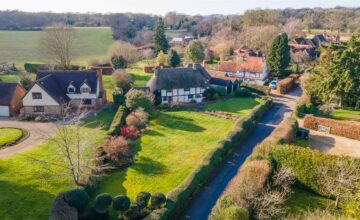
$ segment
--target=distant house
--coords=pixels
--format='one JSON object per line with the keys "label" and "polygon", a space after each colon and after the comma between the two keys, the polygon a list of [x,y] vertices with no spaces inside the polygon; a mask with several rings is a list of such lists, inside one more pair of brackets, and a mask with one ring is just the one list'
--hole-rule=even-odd
{"label": "distant house", "polygon": [[19,114],[22,107],[22,99],[26,93],[26,91],[23,87],[16,83],[6,83],[0,82],[0,116],[3,117],[15,116]]}
{"label": "distant house", "polygon": [[11,62],[7,61],[0,61],[0,74],[1,72],[5,72],[9,71],[15,67],[15,64]]}
{"label": "distant house", "polygon": [[254,50],[242,49],[237,49],[235,50],[234,51],[234,57],[236,58],[253,57],[263,57],[263,53],[260,50],[255,52]]}
{"label": "distant house", "polygon": [[184,37],[177,37],[172,39],[169,43],[171,46],[180,46],[185,47],[192,41],[196,40],[197,38],[194,36],[186,36]]}
{"label": "distant house", "polygon": [[200,65],[189,65],[188,67],[174,68],[170,68],[156,69],[154,74],[147,84],[149,88],[150,92],[154,94],[159,103],[168,104],[172,102],[180,102],[186,103],[191,102],[195,102],[199,103],[203,101],[203,92],[210,86],[209,82],[210,76],[206,70]]}
{"label": "distant house", "polygon": [[64,113],[65,107],[70,107],[74,109],[94,109],[99,107],[106,103],[106,94],[103,85],[102,75],[101,71],[48,71],[46,72],[38,72],[35,83],[23,98],[24,113],[27,115],[37,115],[41,114],[50,115],[63,115]]}
{"label": "distant house", "polygon": [[219,63],[218,71],[221,71],[225,73],[230,77],[234,77],[245,83],[249,83],[253,84],[264,85],[268,79],[269,73],[267,68],[266,59],[265,57],[246,57],[239,61],[223,61]]}

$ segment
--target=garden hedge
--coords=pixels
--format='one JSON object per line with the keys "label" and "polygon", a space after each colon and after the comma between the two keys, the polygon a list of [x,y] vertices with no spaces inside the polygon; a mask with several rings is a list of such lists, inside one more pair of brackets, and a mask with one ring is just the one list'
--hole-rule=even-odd
{"label": "garden hedge", "polygon": [[294,77],[289,77],[282,79],[277,85],[277,89],[280,93],[281,94],[285,94],[289,92],[294,84],[294,80],[295,81]]}
{"label": "garden hedge", "polygon": [[338,158],[345,161],[345,162],[350,164],[352,160],[358,168],[360,176],[360,159],[355,159],[348,157],[339,157],[339,156],[321,153],[308,148],[301,148],[296,146],[286,145],[281,145],[272,147],[269,155],[275,166],[280,167],[278,166],[284,167],[290,169],[296,178],[296,184],[300,187],[307,189],[324,196],[329,196],[327,192],[319,182],[319,176],[317,171],[317,167],[323,166],[332,167],[336,166]]}
{"label": "garden hedge", "polygon": [[50,65],[46,64],[30,63],[25,63],[24,66],[24,70],[25,68],[26,72],[32,73],[36,73],[40,70],[47,70],[51,69]]}
{"label": "garden hedge", "polygon": [[219,142],[218,146],[211,151],[191,174],[176,188],[167,195],[167,203],[163,209],[156,210],[156,213],[151,214],[151,219],[173,219],[184,207],[198,188],[200,184],[206,181],[209,176],[225,158],[239,146],[246,138],[256,125],[258,121],[266,111],[270,109],[272,105],[272,100],[268,97],[263,103],[254,108],[249,116],[238,121],[237,122],[233,131],[229,133],[225,140]]}
{"label": "garden hedge", "polygon": [[243,83],[242,85],[241,83],[241,87],[245,88],[251,91],[252,92],[257,93],[263,95],[269,95],[271,91],[271,89],[267,86],[263,85],[251,84],[247,83]]}
{"label": "garden hedge", "polygon": [[125,120],[127,115],[127,109],[123,106],[119,106],[119,107],[116,113],[109,129],[108,132],[109,135],[118,136],[120,132],[120,128],[125,124]]}
{"label": "garden hedge", "polygon": [[78,212],[75,207],[70,206],[65,200],[64,197],[64,193],[59,193],[55,199],[54,200],[51,208],[49,220],[78,220]]}
{"label": "garden hedge", "polygon": [[327,127],[331,128],[330,129],[330,134],[332,134],[357,140],[360,140],[360,122],[343,121],[325,118],[315,117],[307,114],[304,120],[304,127],[309,129],[316,130],[317,130],[319,125]]}

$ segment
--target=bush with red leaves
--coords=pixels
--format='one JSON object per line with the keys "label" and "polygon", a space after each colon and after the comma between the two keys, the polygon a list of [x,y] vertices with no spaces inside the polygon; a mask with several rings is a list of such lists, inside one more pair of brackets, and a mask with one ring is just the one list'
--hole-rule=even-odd
{"label": "bush with red leaves", "polygon": [[138,129],[136,127],[132,126],[125,126],[120,129],[120,135],[127,139],[134,139],[138,138],[140,133]]}

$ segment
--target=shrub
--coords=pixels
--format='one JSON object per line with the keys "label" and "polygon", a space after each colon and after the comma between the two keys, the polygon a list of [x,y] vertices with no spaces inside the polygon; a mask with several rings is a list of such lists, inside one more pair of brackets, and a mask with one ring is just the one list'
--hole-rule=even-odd
{"label": "shrub", "polygon": [[105,213],[109,210],[108,209],[112,202],[112,198],[110,194],[106,193],[103,193],[96,196],[95,201],[93,206],[96,211],[100,213]]}
{"label": "shrub", "polygon": [[113,209],[122,213],[128,210],[129,210],[131,202],[129,198],[127,196],[123,195],[118,195],[120,196],[116,196],[113,201]]}
{"label": "shrub", "polygon": [[142,192],[138,193],[138,194],[136,198],[136,203],[140,209],[143,209],[148,206],[149,201],[151,197],[151,194],[147,192]]}
{"label": "shrub", "polygon": [[131,126],[139,128],[141,127],[141,123],[140,119],[138,119],[135,115],[131,114],[129,114],[126,119],[126,122],[127,126]]}
{"label": "shrub", "polygon": [[303,117],[303,115],[310,114],[316,115],[320,114],[320,112],[318,108],[313,104],[312,103],[304,102],[300,100],[296,105],[295,109],[294,110],[294,114],[298,117]]}
{"label": "shrub", "polygon": [[252,96],[250,91],[248,89],[242,88],[240,88],[236,90],[235,93],[234,93],[236,97],[250,97]]}
{"label": "shrub", "polygon": [[269,137],[265,139],[265,143],[267,141],[273,144],[273,145],[280,144],[289,144],[293,142],[295,140],[299,126],[297,120],[290,117],[282,121],[272,133]]}
{"label": "shrub", "polygon": [[137,219],[139,217],[140,213],[140,209],[138,205],[138,204],[135,203],[131,203],[130,208],[124,213],[125,219]]}
{"label": "shrub", "polygon": [[319,125],[327,127],[331,128],[330,129],[330,134],[332,134],[357,140],[360,140],[360,123],[356,122],[347,121],[343,121],[331,119],[316,117],[308,115],[307,115],[304,120],[304,127],[309,129],[316,130],[317,130]]}
{"label": "shrub", "polygon": [[82,189],[75,189],[65,192],[64,197],[65,201],[71,206],[76,208],[78,211],[82,211],[86,207],[89,202],[89,195]]}
{"label": "shrub", "polygon": [[51,68],[50,65],[45,64],[31,63],[25,63],[24,66],[25,71],[29,73],[36,73],[40,70],[49,70]]}
{"label": "shrub", "polygon": [[281,93],[279,94],[284,94],[288,93],[291,89],[294,83],[294,78],[292,77],[288,77],[280,81],[277,85],[277,90]]}
{"label": "shrub", "polygon": [[125,95],[126,91],[127,93],[131,87],[132,82],[132,78],[125,70],[121,69],[118,69],[114,71],[112,75],[113,79],[114,82],[117,87],[122,90]]}
{"label": "shrub", "polygon": [[24,87],[27,90],[31,89],[32,85],[33,87],[34,81],[32,77],[29,73],[24,72],[20,72],[19,77],[19,81],[20,85]]}
{"label": "shrub", "polygon": [[114,69],[120,69],[127,68],[128,63],[127,63],[126,59],[122,56],[113,55],[111,58],[111,62]]}
{"label": "shrub", "polygon": [[162,193],[156,192],[151,195],[151,208],[153,209],[157,209],[161,208],[164,203],[165,205],[166,200],[166,196]]}
{"label": "shrub", "polygon": [[121,105],[123,105],[125,102],[125,96],[124,96],[122,91],[116,90],[118,91],[114,91],[112,94],[113,98],[114,107],[117,108]]}
{"label": "shrub", "polygon": [[249,214],[247,210],[243,208],[234,206],[227,208],[223,210],[223,219],[226,220],[248,220],[249,218]]}
{"label": "shrub", "polygon": [[113,135],[119,135],[120,129],[125,123],[125,119],[127,115],[127,111],[126,110],[123,106],[119,106],[119,107],[115,115],[110,127],[108,131],[108,134]]}
{"label": "shrub", "polygon": [[135,139],[139,137],[140,133],[139,131],[136,127],[132,126],[125,126],[123,127],[122,127],[120,131],[120,135],[127,139]]}
{"label": "shrub", "polygon": [[149,115],[147,112],[145,112],[143,108],[139,108],[132,112],[132,114],[140,120],[141,124],[142,128],[143,127],[148,123]]}
{"label": "shrub", "polygon": [[137,90],[130,90],[126,95],[126,107],[132,110],[135,110],[140,108],[144,109],[144,111],[148,113],[152,113],[153,111],[153,105],[151,97],[147,94],[146,95],[143,91]]}
{"label": "shrub", "polygon": [[242,85],[241,83],[241,87],[245,88],[252,92],[257,93],[261,95],[269,95],[271,91],[271,90],[268,86],[262,85],[253,84],[247,83],[243,83]]}
{"label": "shrub", "polygon": [[208,100],[216,100],[218,97],[217,91],[213,88],[211,87],[207,89],[206,89],[203,94],[204,97]]}
{"label": "shrub", "polygon": [[223,87],[222,87],[217,90],[217,91],[220,97],[221,96],[226,96],[227,94],[227,90]]}
{"label": "shrub", "polygon": [[82,214],[80,218],[82,220],[108,220],[109,218],[109,213],[107,212],[101,213],[97,211],[94,207],[89,207],[91,208],[87,208]]}
{"label": "shrub", "polygon": [[103,149],[106,154],[111,160],[124,162],[128,162],[133,155],[133,153],[130,147],[129,146],[128,142],[125,138],[120,136],[121,137],[111,137],[103,142]]}
{"label": "shrub", "polygon": [[141,52],[139,52],[135,46],[127,42],[121,41],[117,41],[110,45],[110,46],[107,52],[108,59],[110,59],[115,56],[117,57],[121,57],[125,60],[127,65],[130,64],[134,63],[141,60],[141,56],[142,56]]}
{"label": "shrub", "polygon": [[78,220],[78,211],[73,207],[68,204],[64,199],[64,193],[59,193],[55,199],[54,199],[51,210],[49,219],[52,220]]}

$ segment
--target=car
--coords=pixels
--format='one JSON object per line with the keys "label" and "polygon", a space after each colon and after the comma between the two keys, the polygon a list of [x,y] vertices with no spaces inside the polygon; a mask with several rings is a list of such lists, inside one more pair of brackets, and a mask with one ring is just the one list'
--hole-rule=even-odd
{"label": "car", "polygon": [[272,89],[276,89],[276,88],[278,81],[276,80],[274,80],[270,82],[269,87]]}

